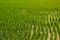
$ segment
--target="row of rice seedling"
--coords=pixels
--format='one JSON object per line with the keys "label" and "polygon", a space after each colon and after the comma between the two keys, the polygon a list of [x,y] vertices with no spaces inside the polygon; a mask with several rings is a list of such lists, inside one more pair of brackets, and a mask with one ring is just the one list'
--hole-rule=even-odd
{"label": "row of rice seedling", "polygon": [[0,8],[0,39],[5,40],[3,39],[8,40],[50,40],[48,39],[53,40],[59,40],[60,35],[59,37],[60,33],[60,15],[59,17],[60,13],[59,15],[60,12],[56,10],[51,9],[53,10],[44,9],[32,8],[30,8],[26,9],[28,8]]}

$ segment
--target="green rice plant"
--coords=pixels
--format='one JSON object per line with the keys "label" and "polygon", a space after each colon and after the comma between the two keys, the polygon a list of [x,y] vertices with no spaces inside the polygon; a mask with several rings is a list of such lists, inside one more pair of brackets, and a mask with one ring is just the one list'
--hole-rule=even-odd
{"label": "green rice plant", "polygon": [[3,8],[0,8],[0,39],[3,40],[50,40],[48,39],[53,40],[60,40],[59,37],[60,39],[60,14],[59,10],[53,9],[45,9],[41,8],[43,9],[37,8],[24,8],[18,7],[20,8],[15,7],[11,7],[5,8],[1,7]]}

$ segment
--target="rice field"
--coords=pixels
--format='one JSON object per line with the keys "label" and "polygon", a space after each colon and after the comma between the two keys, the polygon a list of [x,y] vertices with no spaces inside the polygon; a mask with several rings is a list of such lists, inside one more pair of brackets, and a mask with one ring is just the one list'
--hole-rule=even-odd
{"label": "rice field", "polygon": [[23,8],[19,7],[21,8],[18,8],[14,7],[16,8],[10,7],[12,8],[8,7],[9,8],[5,7],[7,8],[0,8],[0,40],[60,40],[60,11],[56,9],[42,9],[38,8],[40,9],[36,8]]}
{"label": "rice field", "polygon": [[58,0],[0,0],[0,40],[60,40],[60,1]]}

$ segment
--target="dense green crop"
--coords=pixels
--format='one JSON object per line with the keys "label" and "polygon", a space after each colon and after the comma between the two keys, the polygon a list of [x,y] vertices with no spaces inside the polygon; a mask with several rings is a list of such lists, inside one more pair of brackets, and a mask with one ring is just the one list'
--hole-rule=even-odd
{"label": "dense green crop", "polygon": [[42,39],[46,40],[50,40],[48,39],[53,40],[59,40],[60,36],[60,11],[56,9],[50,9],[36,8],[24,8],[18,7],[20,8],[15,7],[11,7],[3,8],[4,7],[0,8],[0,40],[44,40]]}
{"label": "dense green crop", "polygon": [[0,0],[0,40],[60,40],[60,0]]}

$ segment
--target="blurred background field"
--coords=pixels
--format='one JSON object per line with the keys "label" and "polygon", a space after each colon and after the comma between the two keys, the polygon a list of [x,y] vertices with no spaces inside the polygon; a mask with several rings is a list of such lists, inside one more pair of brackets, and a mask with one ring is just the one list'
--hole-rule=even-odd
{"label": "blurred background field", "polygon": [[60,6],[60,0],[0,0],[0,7],[36,7],[49,8],[59,8]]}

